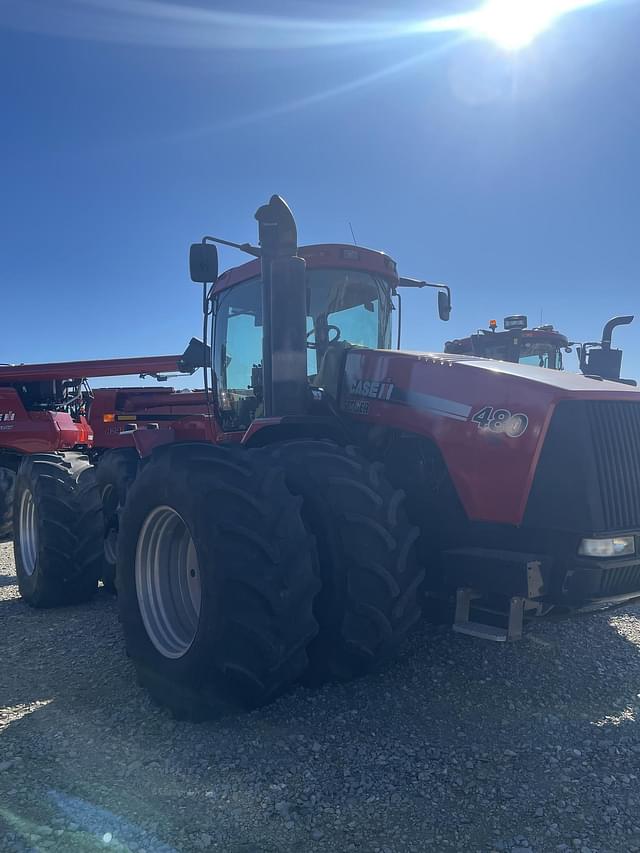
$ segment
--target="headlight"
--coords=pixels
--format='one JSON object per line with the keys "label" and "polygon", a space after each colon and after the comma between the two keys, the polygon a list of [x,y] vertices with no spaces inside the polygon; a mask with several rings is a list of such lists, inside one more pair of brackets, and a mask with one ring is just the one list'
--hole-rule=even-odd
{"label": "headlight", "polygon": [[635,554],[635,540],[633,536],[623,536],[621,537],[594,539],[583,539],[580,544],[578,553],[583,556],[606,558],[630,555]]}

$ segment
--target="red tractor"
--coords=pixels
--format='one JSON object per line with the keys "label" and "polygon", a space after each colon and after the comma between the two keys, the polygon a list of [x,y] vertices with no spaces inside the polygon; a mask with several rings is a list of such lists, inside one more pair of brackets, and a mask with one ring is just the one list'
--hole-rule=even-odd
{"label": "red tractor", "polygon": [[573,342],[550,325],[542,325],[531,329],[527,329],[527,317],[523,315],[512,315],[504,318],[504,331],[497,332],[497,322],[491,319],[488,329],[482,329],[466,338],[452,340],[445,343],[445,352],[452,354],[469,354],[514,363],[527,364],[561,371],[564,367],[563,353],[570,353],[575,345],[580,370],[583,374],[598,379],[606,379],[635,385],[634,380],[621,380],[622,350],[611,347],[613,329],[618,326],[630,324],[634,319],[633,315],[614,317],[606,323],[600,341],[581,344]]}
{"label": "red tractor", "polygon": [[[212,364],[207,364],[202,402],[177,419],[176,392],[152,406],[125,400],[101,411],[103,424],[115,424],[131,402],[127,432],[115,437],[129,454],[134,446],[139,461],[119,516],[117,582],[120,615],[129,654],[141,680],[155,698],[178,714],[197,717],[264,703],[298,681],[346,680],[369,671],[391,654],[419,617],[426,597],[456,600],[456,631],[503,640],[519,636],[524,616],[589,607],[640,597],[640,397],[636,390],[575,375],[462,355],[406,352],[391,350],[391,313],[399,288],[424,284],[398,276],[395,263],[385,254],[353,246],[327,245],[298,248],[295,222],[286,204],[276,196],[257,212],[260,246],[232,244],[255,258],[218,276],[215,238],[206,237],[191,249],[191,277],[204,288],[205,341],[210,316]],[[38,605],[40,590],[88,582],[76,569],[95,540],[80,524],[60,555],[50,513],[46,463],[22,462],[15,486],[15,550],[18,575],[33,578],[26,599]],[[78,511],[101,513],[99,490],[79,482],[68,492]],[[505,613],[505,628],[471,619],[476,605]],[[440,290],[440,313],[446,319],[450,308],[448,292]]]}

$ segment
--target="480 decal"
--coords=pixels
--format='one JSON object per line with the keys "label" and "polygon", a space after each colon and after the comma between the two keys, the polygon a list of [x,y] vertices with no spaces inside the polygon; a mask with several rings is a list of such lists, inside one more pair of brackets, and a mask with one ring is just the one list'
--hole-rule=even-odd
{"label": "480 decal", "polygon": [[486,429],[496,433],[503,433],[512,438],[517,438],[523,435],[529,425],[528,416],[522,413],[517,413],[513,414],[508,410],[500,408],[494,408],[490,406],[486,406],[471,416],[471,421],[477,424],[480,429]]}

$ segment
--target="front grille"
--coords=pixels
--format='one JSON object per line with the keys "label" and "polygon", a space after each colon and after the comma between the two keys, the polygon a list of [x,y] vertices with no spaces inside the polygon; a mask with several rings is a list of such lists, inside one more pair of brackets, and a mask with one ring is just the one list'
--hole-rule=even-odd
{"label": "front grille", "polygon": [[538,529],[570,531],[583,536],[587,535],[640,530],[640,393],[634,393],[636,399],[616,400],[565,400],[557,405],[544,441],[525,515],[525,526]]}
{"label": "front grille", "polygon": [[605,530],[636,530],[640,525],[640,402],[614,401],[587,401],[586,410],[591,435],[601,502],[601,509]]}
{"label": "front grille", "polygon": [[640,592],[640,563],[635,565],[620,567],[609,569],[603,572],[599,592],[599,597],[605,598],[611,596],[623,595],[629,593]]}

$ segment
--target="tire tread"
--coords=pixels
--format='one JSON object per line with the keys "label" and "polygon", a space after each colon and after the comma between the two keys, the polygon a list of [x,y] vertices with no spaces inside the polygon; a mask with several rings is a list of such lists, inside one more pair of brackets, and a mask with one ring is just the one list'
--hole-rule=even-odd
{"label": "tire tread", "polygon": [[[24,457],[18,471],[14,507],[14,550],[19,589],[23,598],[32,606],[42,608],[79,603],[90,599],[96,591],[99,573],[102,523],[100,499],[93,467],[85,454],[72,452],[68,453],[36,454]],[[19,508],[21,494],[26,489],[30,490],[36,503],[38,531],[38,552],[36,569],[32,576],[27,575],[22,564],[20,545]]]}
{"label": "tire tread", "polygon": [[323,590],[316,600],[316,612],[321,631],[309,650],[310,662],[308,681],[312,683],[353,678],[374,670],[395,653],[403,638],[421,616],[419,589],[425,574],[418,562],[414,545],[419,533],[408,521],[403,507],[404,493],[392,487],[386,478],[381,463],[368,461],[355,447],[341,447],[333,442],[303,439],[283,443],[270,449],[275,461],[285,468],[289,489],[304,499],[303,517],[317,544],[317,566],[323,582]]}

